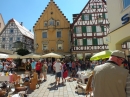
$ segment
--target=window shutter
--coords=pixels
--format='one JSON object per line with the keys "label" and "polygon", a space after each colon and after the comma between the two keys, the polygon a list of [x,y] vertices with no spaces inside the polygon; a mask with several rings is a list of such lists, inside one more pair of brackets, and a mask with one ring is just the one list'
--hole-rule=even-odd
{"label": "window shutter", "polygon": [[101,29],[103,33],[104,31],[104,26],[101,26]]}
{"label": "window shutter", "polygon": [[82,26],[82,32],[85,33],[86,33],[86,26]]}
{"label": "window shutter", "polygon": [[93,45],[98,45],[98,42],[96,38],[94,38],[93,41]]}
{"label": "window shutter", "polygon": [[89,20],[92,20],[92,16],[93,15],[89,14]]}
{"label": "window shutter", "polygon": [[77,39],[75,39],[75,46],[77,46]]}
{"label": "window shutter", "polygon": [[100,8],[102,8],[100,4],[99,7]]}
{"label": "window shutter", "polygon": [[84,13],[82,16],[82,20],[84,21],[85,20],[84,17]]}
{"label": "window shutter", "polygon": [[106,19],[105,14],[106,13],[102,13],[103,19]]}
{"label": "window shutter", "polygon": [[86,46],[87,44],[87,39],[83,39],[83,46]]}
{"label": "window shutter", "polygon": [[92,9],[94,9],[94,5],[93,4]]}
{"label": "window shutter", "polygon": [[76,25],[74,28],[74,33],[76,33]]}
{"label": "window shutter", "polygon": [[92,26],[92,32],[95,33],[96,31],[96,26]]}

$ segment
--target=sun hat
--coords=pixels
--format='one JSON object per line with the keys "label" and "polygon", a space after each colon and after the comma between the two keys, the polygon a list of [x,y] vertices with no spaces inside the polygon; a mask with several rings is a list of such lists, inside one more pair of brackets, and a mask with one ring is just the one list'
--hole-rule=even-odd
{"label": "sun hat", "polygon": [[124,58],[125,60],[125,56],[124,52],[123,52],[119,50],[114,50],[111,54],[111,56],[116,56],[117,57]]}

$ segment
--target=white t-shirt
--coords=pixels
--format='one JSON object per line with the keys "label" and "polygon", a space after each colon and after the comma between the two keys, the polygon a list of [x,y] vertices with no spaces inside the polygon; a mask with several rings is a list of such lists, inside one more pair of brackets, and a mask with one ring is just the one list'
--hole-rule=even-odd
{"label": "white t-shirt", "polygon": [[56,72],[61,72],[61,68],[62,64],[58,62],[57,61],[54,65],[54,66],[56,70]]}
{"label": "white t-shirt", "polygon": [[4,70],[9,70],[7,69],[8,65],[7,65],[8,64],[4,65]]}
{"label": "white t-shirt", "polygon": [[52,66],[52,63],[50,62],[49,61],[48,66]]}

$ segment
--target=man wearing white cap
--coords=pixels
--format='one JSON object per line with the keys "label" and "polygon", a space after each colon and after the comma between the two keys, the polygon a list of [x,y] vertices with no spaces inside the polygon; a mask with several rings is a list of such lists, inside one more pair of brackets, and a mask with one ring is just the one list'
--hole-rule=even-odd
{"label": "man wearing white cap", "polygon": [[128,87],[130,90],[129,82],[128,84],[130,78],[129,73],[129,71],[121,67],[120,67],[124,61],[125,59],[125,57],[124,52],[118,50],[114,50],[116,51],[113,51],[109,59],[106,63],[103,64],[95,67],[94,70],[94,75],[92,83],[93,91],[94,96],[92,97],[128,97],[130,94],[129,89],[128,91]]}

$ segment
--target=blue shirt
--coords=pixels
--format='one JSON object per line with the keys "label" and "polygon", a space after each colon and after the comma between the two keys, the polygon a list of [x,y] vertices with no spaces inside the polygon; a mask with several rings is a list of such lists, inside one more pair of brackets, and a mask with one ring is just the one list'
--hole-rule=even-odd
{"label": "blue shirt", "polygon": [[67,63],[69,64],[69,67],[73,67],[72,66],[71,62]]}
{"label": "blue shirt", "polygon": [[32,69],[35,69],[36,63],[37,62],[32,62],[31,65]]}

